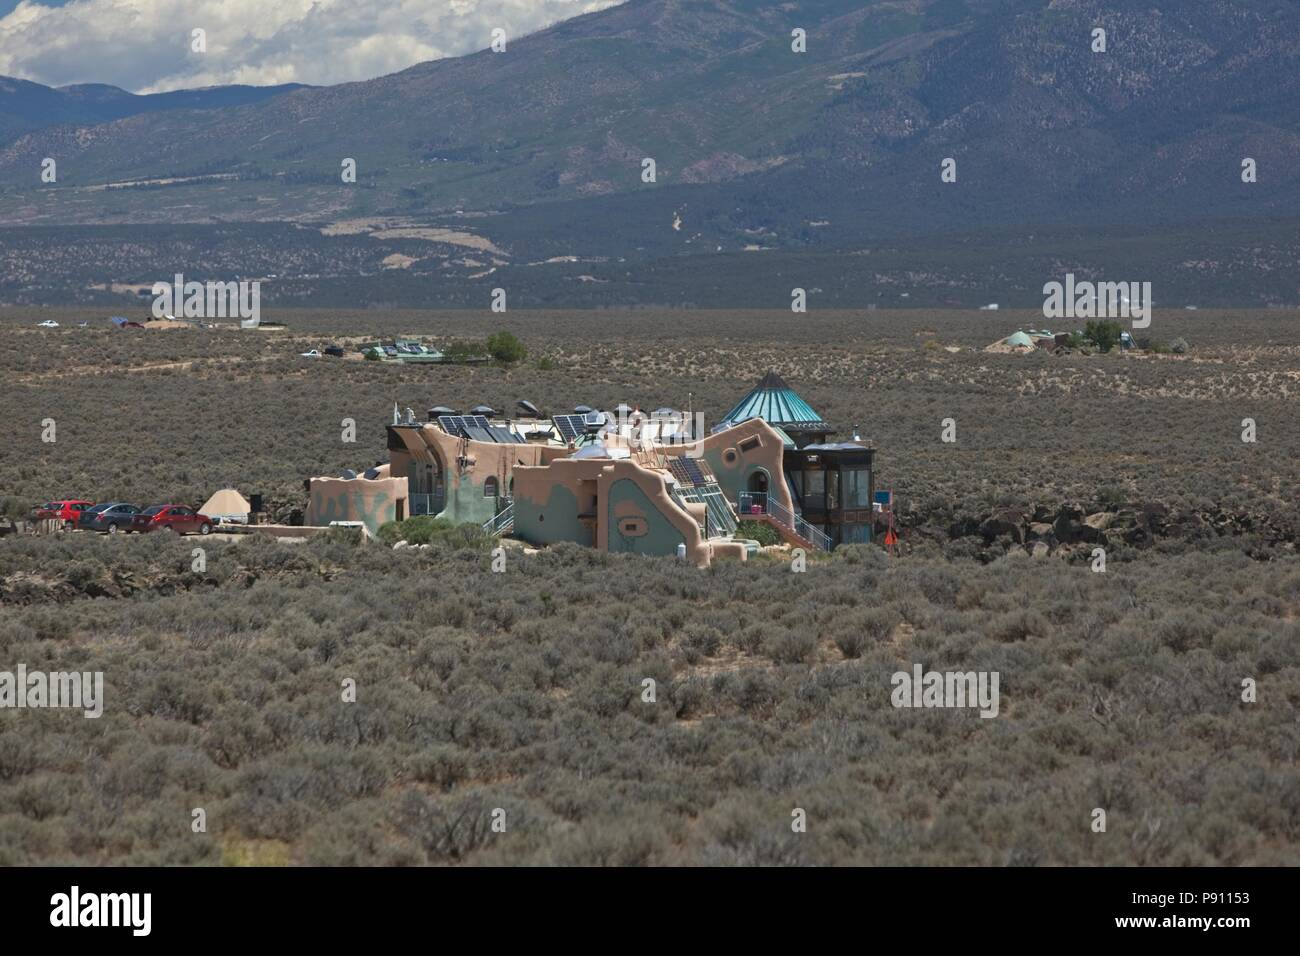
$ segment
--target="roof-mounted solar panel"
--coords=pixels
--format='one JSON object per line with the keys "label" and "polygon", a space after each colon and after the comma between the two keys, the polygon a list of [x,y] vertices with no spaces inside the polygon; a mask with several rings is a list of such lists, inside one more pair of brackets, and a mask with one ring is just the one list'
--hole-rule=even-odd
{"label": "roof-mounted solar panel", "polygon": [[553,423],[560,435],[562,440],[566,442],[573,442],[586,432],[585,420],[583,415],[558,415],[553,417]]}
{"label": "roof-mounted solar panel", "polygon": [[666,461],[670,472],[681,484],[693,487],[699,487],[708,483],[710,478],[705,475],[698,459],[682,456],[669,456]]}

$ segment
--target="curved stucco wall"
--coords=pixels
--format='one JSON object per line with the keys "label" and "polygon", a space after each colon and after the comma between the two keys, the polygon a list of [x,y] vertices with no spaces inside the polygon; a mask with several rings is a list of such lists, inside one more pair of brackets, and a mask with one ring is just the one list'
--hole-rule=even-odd
{"label": "curved stucco wall", "polygon": [[687,544],[687,536],[656,505],[638,483],[626,477],[610,482],[606,502],[606,542],[608,551],[656,555],[670,555],[676,553],[679,545]]}
{"label": "curved stucco wall", "polygon": [[698,565],[707,566],[711,554],[699,528],[704,506],[684,509],[669,493],[663,471],[647,468],[630,459],[561,459],[540,467],[519,466],[515,471],[514,536],[537,545],[569,540],[594,546],[599,549],[675,556],[679,544],[686,544],[688,560]]}

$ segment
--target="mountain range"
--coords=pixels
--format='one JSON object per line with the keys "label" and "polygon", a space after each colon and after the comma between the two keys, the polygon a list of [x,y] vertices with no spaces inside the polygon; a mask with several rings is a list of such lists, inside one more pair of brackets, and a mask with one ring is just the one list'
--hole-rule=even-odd
{"label": "mountain range", "polygon": [[[1047,229],[1177,231],[1205,223],[1205,249],[1190,249],[1188,262],[1221,262],[1230,251],[1217,245],[1211,222],[1257,220],[1268,236],[1300,214],[1300,7],[1284,0],[1185,0],[1181,2],[1058,0],[632,0],[510,42],[506,50],[422,63],[388,77],[327,87],[225,88],[137,97],[109,87],[50,88],[0,79],[0,226],[292,223],[313,236],[348,231],[403,244],[396,268],[436,258],[434,274],[464,278],[567,257],[644,261],[684,255],[838,253],[861,260],[875,243],[987,233],[1002,245]],[[56,158],[58,182],[40,182],[41,162]],[[340,177],[346,160],[356,162],[355,184]],[[792,49],[794,31],[806,34],[806,53]],[[1254,181],[1243,181],[1243,161],[1253,160]]]}
{"label": "mountain range", "polygon": [[257,102],[291,91],[308,88],[301,83],[262,87],[239,85],[148,94],[134,94],[114,86],[103,84],[81,84],[54,88],[21,79],[0,76],[0,142],[9,143],[26,133],[54,126],[67,125],[83,127],[107,123],[130,116],[166,110],[205,110]]}

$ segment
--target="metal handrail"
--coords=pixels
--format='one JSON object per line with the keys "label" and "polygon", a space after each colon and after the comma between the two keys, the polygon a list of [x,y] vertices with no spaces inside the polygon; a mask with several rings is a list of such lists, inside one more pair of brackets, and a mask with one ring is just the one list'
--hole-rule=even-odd
{"label": "metal handrail", "polygon": [[485,532],[494,537],[500,537],[513,531],[514,521],[514,504],[511,500],[503,510],[483,523],[482,527]]}
{"label": "metal handrail", "polygon": [[761,512],[770,515],[775,521],[811,543],[816,549],[827,552],[831,551],[833,546],[832,539],[822,531],[809,523],[801,516],[794,514],[786,508],[770,494],[762,493],[762,502],[757,500],[760,496],[754,493],[743,492],[738,495],[738,502],[742,518],[750,513],[750,505],[757,504],[762,508]]}

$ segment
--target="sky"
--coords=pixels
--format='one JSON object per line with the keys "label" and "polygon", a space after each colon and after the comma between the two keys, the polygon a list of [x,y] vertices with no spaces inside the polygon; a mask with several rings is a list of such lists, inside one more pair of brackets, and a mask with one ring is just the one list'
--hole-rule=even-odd
{"label": "sky", "polygon": [[[620,0],[0,0],[0,74],[54,86],[82,83],[106,83],[139,93],[237,83],[266,85],[295,82],[322,85],[373,78],[431,59],[465,54],[490,46],[493,28],[505,29],[507,42],[561,20],[614,5]],[[193,30],[203,29],[206,50],[194,51]]]}

